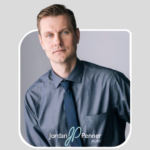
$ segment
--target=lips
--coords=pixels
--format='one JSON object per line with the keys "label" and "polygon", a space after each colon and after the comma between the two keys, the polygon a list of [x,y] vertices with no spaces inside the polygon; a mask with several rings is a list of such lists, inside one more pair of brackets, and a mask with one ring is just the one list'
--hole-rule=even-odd
{"label": "lips", "polygon": [[57,50],[53,53],[65,51],[65,49],[60,49],[58,50]]}

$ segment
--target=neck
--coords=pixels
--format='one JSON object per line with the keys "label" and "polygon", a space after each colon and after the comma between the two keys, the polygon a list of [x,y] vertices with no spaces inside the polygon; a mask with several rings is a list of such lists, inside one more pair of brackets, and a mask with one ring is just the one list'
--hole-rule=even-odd
{"label": "neck", "polygon": [[56,74],[62,78],[67,78],[75,66],[77,61],[77,57],[73,58],[75,59],[71,59],[71,60],[64,63],[56,63],[51,61],[51,65],[53,69],[53,70]]}

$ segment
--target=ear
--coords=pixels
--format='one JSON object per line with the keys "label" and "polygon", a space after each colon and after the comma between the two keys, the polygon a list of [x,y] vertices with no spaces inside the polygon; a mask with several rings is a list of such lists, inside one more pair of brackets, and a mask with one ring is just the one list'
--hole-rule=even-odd
{"label": "ear", "polygon": [[80,37],[80,33],[79,28],[76,28],[76,33],[77,45],[79,43]]}
{"label": "ear", "polygon": [[38,34],[39,40],[41,45],[44,51],[44,46],[42,40],[42,38],[40,34]]}

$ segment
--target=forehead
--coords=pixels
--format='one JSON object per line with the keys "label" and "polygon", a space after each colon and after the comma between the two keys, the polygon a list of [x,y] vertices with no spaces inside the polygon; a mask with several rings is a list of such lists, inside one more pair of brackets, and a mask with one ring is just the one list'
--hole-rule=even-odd
{"label": "forehead", "polygon": [[40,32],[42,33],[48,31],[48,30],[57,31],[61,30],[63,28],[72,28],[72,26],[70,22],[69,17],[66,15],[61,15],[57,16],[47,16],[42,18],[40,22]]}

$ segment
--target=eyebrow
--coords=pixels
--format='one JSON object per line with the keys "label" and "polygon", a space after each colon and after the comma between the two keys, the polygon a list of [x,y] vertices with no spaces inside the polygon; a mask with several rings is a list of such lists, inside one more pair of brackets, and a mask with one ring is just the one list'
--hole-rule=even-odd
{"label": "eyebrow", "polygon": [[[70,31],[72,30],[68,27],[64,27],[66,28],[62,28],[59,32],[60,32],[66,29]],[[44,35],[48,33],[53,33],[53,31],[47,31],[43,33]]]}

